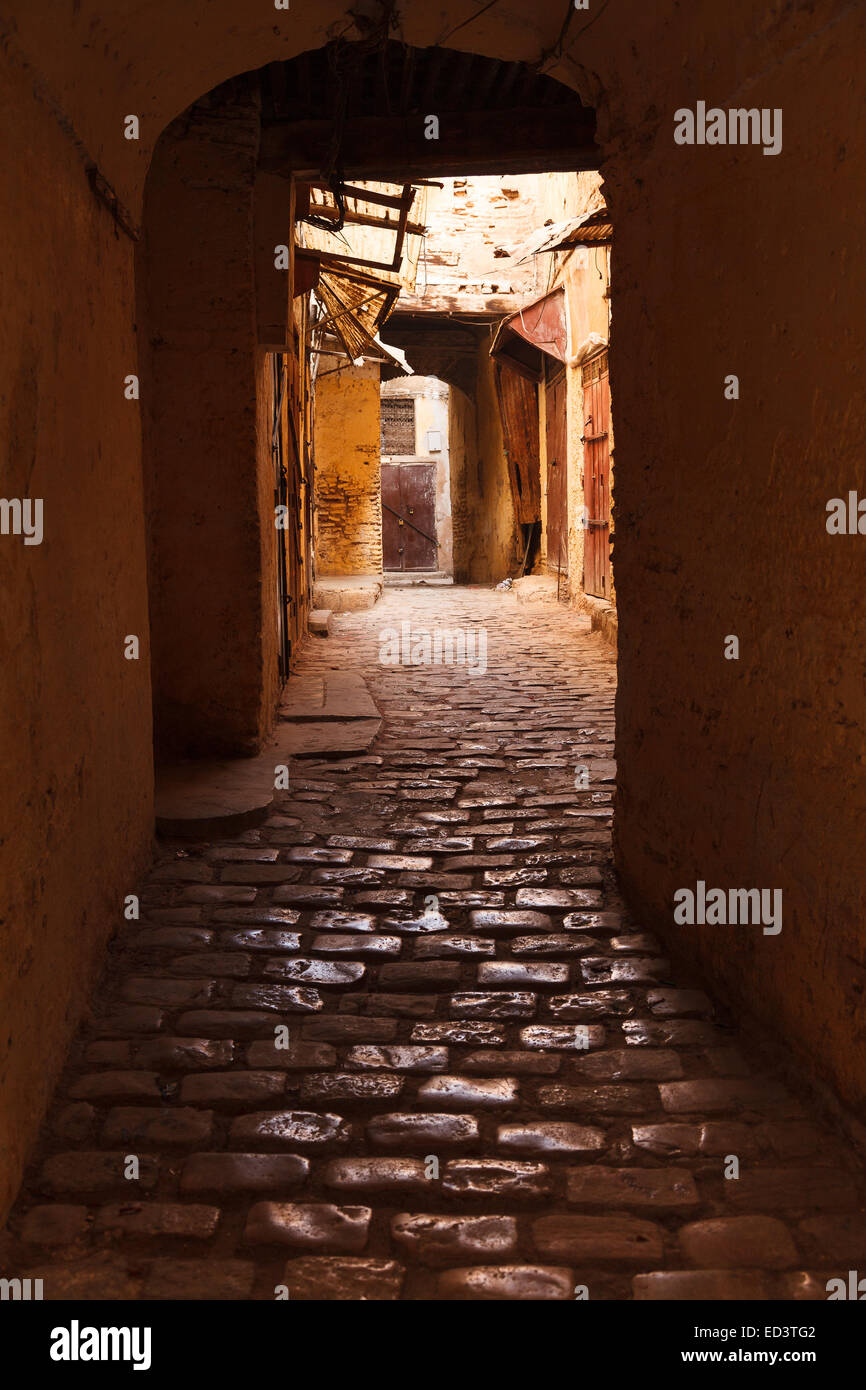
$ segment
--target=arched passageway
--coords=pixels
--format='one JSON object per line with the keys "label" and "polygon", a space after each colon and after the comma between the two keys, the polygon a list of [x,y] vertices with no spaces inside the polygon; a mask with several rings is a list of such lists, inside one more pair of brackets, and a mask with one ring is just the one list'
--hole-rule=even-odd
{"label": "arched passageway", "polygon": [[[361,129],[351,157],[359,178],[446,178],[506,158],[502,111],[546,112],[510,129],[506,149],[523,171],[585,144],[590,125],[569,94],[545,105],[543,82],[557,80],[598,116],[596,138],[617,239],[610,360],[617,409],[616,580],[620,612],[615,849],[625,897],[671,949],[709,977],[742,1019],[756,1015],[813,1083],[849,1115],[863,1105],[861,862],[862,659],[856,633],[838,616],[858,602],[857,535],[827,530],[827,500],[850,492],[863,439],[862,414],[852,394],[862,355],[850,328],[866,299],[854,257],[862,134],[849,128],[846,93],[855,79],[863,16],[829,3],[772,17],[756,36],[747,14],[637,16],[626,33],[608,10],[563,28],[561,6],[541,0],[530,18],[496,6],[476,15],[454,0],[440,15],[389,10],[383,37],[429,57],[401,73],[401,93],[457,106],[475,143],[469,156],[443,117],[438,148],[396,120],[386,168],[365,161],[372,127]],[[4,920],[9,1000],[3,1076],[15,1130],[3,1177],[10,1202],[104,950],[153,855],[151,694],[173,752],[254,753],[268,737],[280,688],[279,634],[270,604],[279,544],[262,519],[273,504],[274,385],[261,318],[259,255],[275,220],[292,223],[267,180],[297,172],[297,89],[280,85],[274,65],[298,62],[297,81],[312,84],[332,24],[375,51],[377,13],[353,22],[336,3],[285,20],[211,4],[205,25],[195,6],[151,6],[130,18],[80,5],[66,23],[24,8],[6,30],[10,246],[16,277],[0,344],[9,404],[5,430],[14,472],[8,491],[45,500],[45,543],[25,548],[5,526],[0,554],[9,602],[2,677],[11,726],[30,733],[10,738]],[[777,154],[752,144],[678,143],[673,113],[709,101],[784,113],[784,142]],[[783,894],[781,934],[675,919],[676,895],[699,886]],[[336,123],[315,108],[304,159],[321,171]],[[821,104],[829,142],[798,98],[807,84]],[[819,257],[829,201],[839,212],[838,236]],[[360,122],[379,120],[372,87]],[[285,385],[302,405],[303,381]],[[471,103],[458,101],[474,71]],[[198,573],[180,571],[195,550]]]}

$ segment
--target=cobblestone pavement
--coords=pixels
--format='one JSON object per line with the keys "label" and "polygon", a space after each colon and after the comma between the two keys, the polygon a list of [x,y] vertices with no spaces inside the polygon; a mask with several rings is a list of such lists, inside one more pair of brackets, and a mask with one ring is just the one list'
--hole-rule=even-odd
{"label": "cobblestone pavement", "polygon": [[[45,1298],[272,1299],[283,1285],[292,1299],[571,1299],[582,1285],[591,1299],[826,1298],[825,1281],[862,1261],[866,1244],[861,1166],[851,1151],[760,1064],[690,979],[674,978],[657,941],[623,911],[610,866],[614,668],[612,655],[579,614],[482,590],[389,591],[373,611],[339,616],[331,638],[309,643],[300,666],[306,673],[361,664],[386,723],[368,755],[293,763],[291,788],[265,825],[223,842],[165,845],[142,893],[142,919],[120,928],[87,1025],[73,1048],[4,1244],[4,1273],[43,1278]],[[464,665],[382,666],[379,631],[407,620],[417,627],[487,629],[487,673],[472,675]],[[739,1179],[724,1177],[732,1154],[739,1158]]]}

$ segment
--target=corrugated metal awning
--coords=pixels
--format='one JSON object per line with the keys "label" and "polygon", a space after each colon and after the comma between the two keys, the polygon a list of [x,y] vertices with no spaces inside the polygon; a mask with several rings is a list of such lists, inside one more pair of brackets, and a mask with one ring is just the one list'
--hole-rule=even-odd
{"label": "corrugated metal awning", "polygon": [[577,217],[555,223],[550,222],[537,229],[527,238],[516,246],[508,257],[499,257],[486,273],[501,275],[509,270],[517,267],[542,254],[611,244],[613,232],[611,219],[606,207],[602,206]]}
{"label": "corrugated metal awning", "polygon": [[525,243],[526,254],[521,257],[524,261],[531,256],[559,250],[611,244],[613,232],[611,220],[607,208],[603,206],[573,219],[555,224],[540,230],[544,235],[537,234],[529,240],[534,243],[531,248]]}
{"label": "corrugated metal awning", "polygon": [[545,355],[565,363],[568,355],[568,330],[565,290],[561,287],[504,318],[498,328],[490,350],[491,357],[500,359],[531,380],[540,381],[543,374]]}

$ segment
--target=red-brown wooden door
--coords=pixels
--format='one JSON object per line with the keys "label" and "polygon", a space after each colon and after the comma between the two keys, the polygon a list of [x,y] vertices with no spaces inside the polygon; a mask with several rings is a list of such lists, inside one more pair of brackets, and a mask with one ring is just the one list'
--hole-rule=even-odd
{"label": "red-brown wooden door", "polygon": [[584,588],[588,594],[608,598],[610,591],[610,548],[609,537],[610,515],[610,407],[608,357],[604,351],[583,367],[584,417],[584,500],[586,511],[586,523],[584,553]]}
{"label": "red-brown wooden door", "polygon": [[436,571],[438,558],[435,513],[435,464],[383,464],[381,468],[383,566],[386,571]]}
{"label": "red-brown wooden door", "polygon": [[560,371],[548,378],[546,386],[547,517],[547,567],[565,575],[568,570],[567,529],[567,450],[566,379],[564,371]]}

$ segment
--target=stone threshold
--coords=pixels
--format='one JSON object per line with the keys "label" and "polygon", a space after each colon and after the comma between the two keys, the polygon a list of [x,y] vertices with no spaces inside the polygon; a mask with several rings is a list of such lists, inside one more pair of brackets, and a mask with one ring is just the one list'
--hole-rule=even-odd
{"label": "stone threshold", "polygon": [[194,838],[206,835],[233,835],[262,822],[271,811],[276,793],[277,769],[289,766],[292,759],[366,753],[380,731],[382,720],[361,674],[343,671],[290,678],[282,699],[273,736],[257,756],[219,760],[188,760],[156,769],[155,809],[157,833],[174,838]]}

